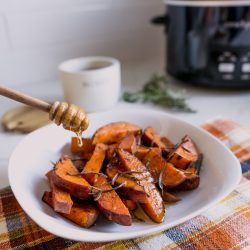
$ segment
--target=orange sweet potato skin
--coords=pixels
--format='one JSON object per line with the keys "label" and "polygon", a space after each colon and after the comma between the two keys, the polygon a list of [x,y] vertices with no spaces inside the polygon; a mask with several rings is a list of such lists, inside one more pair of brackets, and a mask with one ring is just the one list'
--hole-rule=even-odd
{"label": "orange sweet potato skin", "polygon": [[122,198],[122,200],[125,205],[128,209],[132,211],[136,209],[137,207],[137,206],[136,202],[133,201],[128,199]]}
{"label": "orange sweet potato skin", "polygon": [[53,170],[52,170],[48,172],[47,175],[50,185],[52,192],[52,203],[53,207],[56,212],[60,212],[62,213],[69,214],[71,210],[73,203],[72,198],[71,200],[70,194],[59,188],[53,183],[52,178],[52,174]]}
{"label": "orange sweet potato skin", "polygon": [[80,155],[85,158],[89,159],[89,158],[94,150],[94,146],[92,144],[92,139],[90,138],[82,138],[82,141],[83,145],[81,146],[78,145],[78,139],[75,137],[74,136],[71,140],[71,151],[73,154],[77,154]]}
{"label": "orange sweet potato skin", "polygon": [[[75,223],[80,226],[86,228],[88,228],[93,225],[96,221],[98,217],[99,213],[95,206],[91,205],[81,204],[73,204],[72,208],[69,214],[62,213],[60,212],[59,214]],[[45,192],[42,198],[43,201],[52,208],[53,208],[52,200],[52,196],[51,192]]]}
{"label": "orange sweet potato skin", "polygon": [[170,152],[169,148],[172,148],[174,145],[169,139],[167,143],[166,142],[166,138],[162,139],[156,132],[152,127],[149,127],[145,129],[142,136],[142,140],[145,146],[149,146],[150,147],[155,146],[160,148],[164,151],[168,153]]}
{"label": "orange sweet potato skin", "polygon": [[149,152],[150,151],[152,150],[153,151],[157,154],[160,155],[162,155],[162,150],[158,147],[150,147],[142,146],[138,146],[136,150],[135,155],[139,160],[143,161],[143,160],[145,157]]}
{"label": "orange sweet potato skin", "polygon": [[122,139],[118,146],[118,148],[120,148],[129,152],[133,154],[136,152],[137,145],[136,142],[136,137],[132,134],[130,134],[128,135]]}
{"label": "orange sweet potato skin", "polygon": [[[101,169],[106,155],[106,151],[108,147],[107,145],[101,143],[97,143],[99,144],[96,144],[94,151],[91,157],[84,167],[83,171],[87,173],[88,172],[92,172],[99,173]],[[92,174],[84,174],[82,177],[84,178],[92,185],[94,182],[96,175]]]}
{"label": "orange sweet potato skin", "polygon": [[159,152],[158,148],[151,148],[143,159],[142,161],[145,166],[147,166],[148,169],[155,181],[158,181],[160,174],[162,170],[166,165],[167,164],[165,160],[161,155]]}
{"label": "orange sweet potato skin", "polygon": [[110,161],[115,155],[116,154],[116,150],[118,146],[118,144],[116,143],[114,144],[108,145],[108,148],[106,152],[106,159]]}
{"label": "orange sweet potato skin", "polygon": [[183,169],[185,169],[189,167],[193,162],[197,161],[199,154],[197,149],[194,143],[191,139],[190,137],[186,136],[182,139],[182,143],[169,155],[168,160],[169,162],[173,164],[177,167]]}
{"label": "orange sweet potato skin", "polygon": [[80,176],[71,176],[68,174],[74,174],[78,173],[78,171],[75,167],[70,159],[63,159],[57,163],[54,170],[52,171],[51,178],[53,182],[55,185],[74,196],[80,199],[87,199],[91,196],[88,194],[90,193],[91,187],[87,181]]}
{"label": "orange sweet potato skin", "polygon": [[158,181],[160,177],[161,172],[162,173],[162,177],[161,182],[164,188],[166,189],[175,187],[179,185],[186,180],[186,175],[181,171],[176,168],[170,163],[167,162],[162,156],[158,154],[158,152],[154,150],[150,150],[143,160],[143,162],[147,167],[153,177],[155,181]]}
{"label": "orange sweet potato skin", "polygon": [[[120,185],[125,182],[126,184],[125,186],[120,189],[119,190],[119,194],[120,192],[123,196],[127,197],[133,201],[142,203],[147,202],[147,195],[143,187],[139,185],[133,180],[130,179],[123,176],[121,176],[117,178],[115,182],[116,185]],[[115,166],[109,165],[106,170],[106,173],[109,178],[110,179],[111,179],[118,173],[119,167]]]}
{"label": "orange sweet potato skin", "polygon": [[122,138],[123,139],[126,135],[131,134],[136,134],[140,133],[141,129],[136,125],[126,122],[113,122],[98,129],[94,135],[93,138],[92,142],[93,144],[102,143],[108,144],[115,143],[119,142]]}
{"label": "orange sweet potato skin", "polygon": [[187,178],[185,174],[181,171],[174,167],[173,164],[170,163],[166,163],[166,164],[164,167],[162,178],[162,183],[165,189],[168,189],[177,187],[184,182],[185,182]]}
{"label": "orange sweet potato skin", "polygon": [[188,191],[193,190],[199,187],[200,181],[200,177],[196,175],[193,174],[193,175],[188,176],[185,180],[185,181],[181,183],[177,186],[171,189],[178,191]]}
{"label": "orange sweet potato skin", "polygon": [[157,223],[161,223],[163,221],[165,213],[165,209],[162,198],[158,190],[153,182],[152,183],[153,179],[150,174],[147,170],[145,166],[133,155],[128,152],[121,149],[118,149],[118,155],[124,167],[127,171],[143,171],[143,173],[136,174],[132,174],[137,178],[139,179],[138,184],[142,186],[147,194],[146,202],[140,204],[141,206],[150,218]]}
{"label": "orange sweet potato skin", "polygon": [[[126,207],[117,193],[113,190],[108,192],[103,192],[101,196],[96,202],[99,209],[105,216],[107,219],[119,224],[126,226],[130,226],[132,223],[132,218],[127,207]],[[104,189],[108,189],[112,188],[110,184],[106,183],[109,181],[107,179],[101,176],[97,176],[95,180],[94,186],[98,188]],[[95,197],[97,197],[97,193],[96,191]],[[94,189],[93,190],[95,193]]]}

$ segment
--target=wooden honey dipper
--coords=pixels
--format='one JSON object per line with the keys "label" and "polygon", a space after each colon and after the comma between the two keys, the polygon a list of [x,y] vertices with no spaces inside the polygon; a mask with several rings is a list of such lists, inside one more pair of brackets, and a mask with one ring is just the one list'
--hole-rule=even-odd
{"label": "wooden honey dipper", "polygon": [[70,130],[80,135],[82,132],[88,128],[89,122],[88,116],[86,114],[82,109],[77,106],[73,104],[69,105],[68,103],[64,102],[61,103],[57,101],[52,104],[43,101],[33,97],[27,95],[6,87],[0,85],[0,95],[4,96],[11,99],[36,108],[49,113],[50,120],[54,122],[57,126],[62,125],[65,129]]}

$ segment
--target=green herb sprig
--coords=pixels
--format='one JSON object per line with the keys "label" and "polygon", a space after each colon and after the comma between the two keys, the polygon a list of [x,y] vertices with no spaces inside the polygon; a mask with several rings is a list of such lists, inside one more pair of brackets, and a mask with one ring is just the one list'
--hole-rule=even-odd
{"label": "green herb sprig", "polygon": [[142,89],[134,93],[125,92],[123,96],[123,99],[127,102],[134,103],[139,101],[144,103],[149,102],[159,105],[166,108],[169,108],[176,111],[189,112],[195,112],[194,110],[190,108],[186,102],[186,99],[182,96],[173,94],[173,93],[170,89],[170,85],[169,81],[166,76],[153,75],[149,81],[144,85]]}

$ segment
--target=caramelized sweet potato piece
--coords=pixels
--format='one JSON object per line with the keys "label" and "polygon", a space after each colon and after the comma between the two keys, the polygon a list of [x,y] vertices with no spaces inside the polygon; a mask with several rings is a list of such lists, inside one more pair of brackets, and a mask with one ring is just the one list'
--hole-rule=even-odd
{"label": "caramelized sweet potato piece", "polygon": [[[83,171],[87,173],[90,172],[99,173],[101,169],[106,155],[106,151],[108,147],[107,145],[101,143],[97,143],[99,144],[96,144],[94,151],[90,159],[86,164],[83,170]],[[82,177],[84,178],[92,185],[96,176],[95,174],[84,174]]]}
{"label": "caramelized sweet potato piece", "polygon": [[137,207],[137,205],[134,201],[127,199],[122,198],[122,200],[125,205],[128,209],[132,211],[136,209]]}
{"label": "caramelized sweet potato piece", "polygon": [[169,155],[168,160],[169,162],[173,164],[177,167],[183,169],[185,169],[189,167],[193,162],[197,161],[198,157],[199,154],[195,144],[194,143],[189,136],[185,136],[182,140],[182,141],[173,152]]}
{"label": "caramelized sweet potato piece", "polygon": [[167,145],[166,143],[162,141],[162,139],[156,132],[152,127],[149,127],[145,129],[142,136],[142,140],[144,145],[147,146],[151,147],[154,146],[161,148],[164,152],[169,153],[171,148],[175,145],[173,144],[169,139]]}
{"label": "caramelized sweet potato piece", "polygon": [[95,134],[94,134],[92,143],[94,144],[101,143],[109,144],[118,142],[126,136],[126,135],[131,134],[136,134],[140,133],[141,129],[136,125],[126,122],[113,122],[98,129]]}
{"label": "caramelized sweet potato piece", "polygon": [[60,188],[66,191],[72,195],[78,198],[83,199],[88,199],[90,195],[89,195],[91,188],[89,184],[85,179],[80,176],[71,176],[71,174],[77,174],[79,173],[70,159],[66,158],[64,158],[59,161],[52,172],[51,177],[54,184]]}
{"label": "caramelized sweet potato piece", "polygon": [[200,183],[200,177],[194,174],[190,174],[192,175],[187,176],[184,182],[180,183],[179,185],[174,188],[172,188],[173,190],[180,191],[188,191],[198,188],[198,187]]}
{"label": "caramelized sweet potato piece", "polygon": [[162,195],[163,201],[166,202],[176,202],[180,200],[181,199],[176,196],[164,190],[163,189]]}
{"label": "caramelized sweet potato piece", "polygon": [[173,166],[174,165],[170,163],[166,163],[163,170],[162,179],[161,181],[165,189],[169,189],[174,188],[178,186],[185,181],[187,177],[186,177],[185,173],[184,173],[180,170],[179,170]]}
{"label": "caramelized sweet potato piece", "polygon": [[81,156],[86,158],[89,159],[94,149],[94,146],[92,144],[92,139],[88,138],[82,138],[82,141],[83,145],[81,146],[78,145],[78,139],[76,137],[72,137],[71,142],[71,152],[75,154],[81,155]]}
{"label": "caramelized sweet potato piece", "polygon": [[152,150],[156,152],[156,153],[160,155],[162,154],[162,150],[158,147],[150,147],[142,146],[138,146],[136,150],[135,155],[139,160],[143,161],[143,160],[150,150]]}
{"label": "caramelized sweet potato piece", "polygon": [[117,143],[109,145],[108,146],[106,153],[106,156],[107,160],[111,160],[114,156],[118,145]]}
{"label": "caramelized sweet potato piece", "polygon": [[120,143],[118,144],[118,148],[124,149],[125,150],[131,153],[132,154],[134,154],[136,151],[137,146],[136,143],[136,137],[132,134],[130,134],[128,135],[122,139]]}
{"label": "caramelized sweet potato piece", "polygon": [[85,160],[79,159],[75,159],[77,160],[72,160],[73,163],[76,168],[79,172],[82,172],[84,168],[84,167],[86,164],[87,160],[83,159]]}
{"label": "caramelized sweet potato piece", "polygon": [[[116,178],[115,183],[116,186],[118,186],[125,182],[126,183],[123,187],[119,189],[119,193],[120,193],[132,200],[136,202],[146,202],[147,200],[147,195],[143,187],[139,185],[132,179],[120,175],[120,176]],[[106,173],[110,180],[111,179],[112,180],[119,171],[119,167],[109,164],[106,170]]]}
{"label": "caramelized sweet potato piece", "polygon": [[[119,196],[116,192],[117,191],[111,190],[113,191],[103,192],[102,193],[98,200],[96,201],[99,209],[106,217],[107,219],[119,224],[123,225],[128,226],[132,224],[132,218],[127,208],[124,204]],[[96,176],[94,186],[103,190],[107,190],[112,188],[113,187],[109,184],[107,179],[101,176]],[[93,189],[93,192],[97,192],[94,195],[96,199],[98,195],[98,190]]]}
{"label": "caramelized sweet potato piece", "polygon": [[53,207],[56,212],[60,212],[62,213],[69,214],[71,210],[73,203],[69,193],[57,187],[53,182],[51,177],[53,170],[52,170],[48,172],[46,176],[47,176],[49,181],[52,193],[52,203]]}
{"label": "caramelized sweet potato piece", "polygon": [[156,182],[159,178],[160,174],[162,170],[166,165],[167,164],[164,158],[159,153],[159,148],[151,148],[143,159],[142,161],[149,171]]}
{"label": "caramelized sweet potato piece", "polygon": [[118,155],[124,167],[127,171],[134,171],[143,172],[141,173],[133,173],[132,175],[136,178],[138,179],[137,183],[144,188],[144,189],[147,194],[147,201],[144,203],[140,204],[149,217],[154,221],[158,223],[160,223],[163,221],[165,213],[165,209],[162,198],[158,190],[155,185],[152,181],[152,178],[150,174],[147,170],[145,166],[133,155],[128,152],[121,149],[118,149]]}
{"label": "caramelized sweet potato piece", "polygon": [[171,150],[174,146],[173,142],[169,139],[166,137],[162,137],[160,138],[161,142],[165,144],[167,148]]}
{"label": "caramelized sweet potato piece", "polygon": [[[98,217],[99,212],[98,211],[95,206],[91,205],[82,204],[78,204],[74,203],[69,214],[61,213],[59,214],[66,218],[70,220],[80,226],[86,228],[88,228],[94,224]],[[52,208],[53,208],[52,195],[52,193],[50,192],[45,192],[42,198],[43,203],[44,202]]]}
{"label": "caramelized sweet potato piece", "polygon": [[201,168],[201,167],[203,160],[203,154],[199,154],[197,161],[191,163],[191,165],[185,170],[183,170],[184,172],[188,174],[189,173],[191,173],[199,176]]}
{"label": "caramelized sweet potato piece", "polygon": [[[176,168],[171,164],[167,162],[166,161],[165,159],[154,150],[150,150],[143,160],[143,162],[147,167],[149,171],[153,177],[155,181],[160,181],[163,187],[167,189],[170,188],[178,186],[181,183],[185,181],[186,177],[184,173]],[[159,180],[161,172],[162,172],[162,175],[161,180]]]}

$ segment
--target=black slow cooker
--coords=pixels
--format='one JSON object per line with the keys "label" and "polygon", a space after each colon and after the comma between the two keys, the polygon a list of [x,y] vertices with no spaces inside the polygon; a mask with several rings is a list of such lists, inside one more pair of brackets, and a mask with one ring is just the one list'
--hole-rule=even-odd
{"label": "black slow cooker", "polygon": [[167,72],[171,75],[183,81],[189,82],[193,84],[214,87],[237,88],[250,87],[250,1],[243,0],[213,1],[201,1],[168,0],[165,2],[167,6],[167,15],[157,17],[153,19],[153,23],[158,24],[164,24],[167,32]]}

